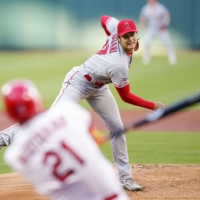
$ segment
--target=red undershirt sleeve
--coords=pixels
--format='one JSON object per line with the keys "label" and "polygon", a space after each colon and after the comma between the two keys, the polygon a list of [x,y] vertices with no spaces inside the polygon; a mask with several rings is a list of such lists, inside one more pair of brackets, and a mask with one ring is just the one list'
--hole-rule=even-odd
{"label": "red undershirt sleeve", "polygon": [[123,87],[124,88],[119,88],[115,87],[118,92],[118,93],[123,101],[127,103],[141,107],[146,108],[153,110],[154,110],[155,103],[153,102],[148,101],[143,99],[138,96],[135,95],[130,92],[130,86],[129,84]]}
{"label": "red undershirt sleeve", "polygon": [[107,36],[110,36],[111,35],[109,31],[107,30],[106,25],[107,20],[111,17],[109,16],[105,15],[101,17],[101,25],[103,28]]}

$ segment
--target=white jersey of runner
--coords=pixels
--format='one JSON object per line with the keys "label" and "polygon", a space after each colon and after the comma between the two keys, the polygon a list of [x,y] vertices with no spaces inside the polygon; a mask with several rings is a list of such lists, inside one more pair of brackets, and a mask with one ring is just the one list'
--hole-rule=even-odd
{"label": "white jersey of runner", "polygon": [[148,4],[143,7],[141,11],[140,16],[145,17],[147,21],[147,28],[156,30],[160,30],[160,27],[162,27],[164,22],[163,20],[166,13],[169,14],[169,12],[167,8],[163,5],[159,3],[157,3],[155,7],[153,7]]}
{"label": "white jersey of runner", "polygon": [[102,154],[97,145],[89,133],[89,129],[91,125],[91,117],[88,111],[82,108],[77,104],[66,100],[66,104],[61,104],[49,112],[44,112],[23,125],[18,131],[18,133],[14,141],[11,146],[9,146],[5,153],[5,161],[16,171],[20,173],[35,187],[39,194],[45,195],[54,200],[70,200],[74,199],[89,200],[128,200],[129,198],[118,183],[117,177],[112,167]]}
{"label": "white jersey of runner", "polygon": [[96,54],[95,54],[86,61],[83,65],[88,74],[89,74],[97,81],[104,83],[110,83],[112,82],[115,86],[119,88],[123,87],[128,84],[128,73],[129,69],[132,59],[132,53],[131,55],[127,55],[127,54],[121,46],[119,42],[118,41],[117,26],[119,22],[118,20],[112,17],[110,17],[107,21],[106,27],[109,32],[111,35],[108,37],[106,42],[102,49]]}

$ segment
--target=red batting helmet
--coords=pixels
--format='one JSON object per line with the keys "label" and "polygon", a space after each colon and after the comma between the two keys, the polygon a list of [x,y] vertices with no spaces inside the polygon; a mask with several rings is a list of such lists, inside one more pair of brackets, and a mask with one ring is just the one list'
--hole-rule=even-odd
{"label": "red batting helmet", "polygon": [[30,81],[26,79],[21,79],[17,80],[14,80],[10,81],[3,86],[2,89],[2,93],[5,106],[7,112],[10,117],[16,121],[22,123],[28,120],[33,117],[37,114],[43,111],[43,104],[42,99],[35,85]]}
{"label": "red batting helmet", "polygon": [[127,19],[123,19],[125,20],[121,20],[118,24],[117,29],[119,37],[120,36],[122,36],[127,33],[132,32],[138,32],[137,28],[133,20]]}

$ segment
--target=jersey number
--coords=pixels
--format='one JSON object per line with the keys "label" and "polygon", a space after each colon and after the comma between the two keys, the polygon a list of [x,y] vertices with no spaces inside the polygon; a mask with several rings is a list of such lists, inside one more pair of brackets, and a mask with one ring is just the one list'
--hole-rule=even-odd
{"label": "jersey number", "polygon": [[[52,167],[52,172],[53,174],[58,180],[63,181],[68,178],[68,177],[74,173],[74,170],[72,169],[70,169],[65,172],[61,174],[58,170],[59,165],[62,163],[62,159],[57,152],[51,151],[49,151],[45,153],[43,161],[44,164],[47,164],[48,160],[48,159],[53,158],[55,159],[55,162],[53,166]],[[64,151],[65,151],[71,154],[77,161],[79,163],[82,165],[84,164],[84,161],[69,147],[66,143],[62,142],[61,141],[60,146]]]}

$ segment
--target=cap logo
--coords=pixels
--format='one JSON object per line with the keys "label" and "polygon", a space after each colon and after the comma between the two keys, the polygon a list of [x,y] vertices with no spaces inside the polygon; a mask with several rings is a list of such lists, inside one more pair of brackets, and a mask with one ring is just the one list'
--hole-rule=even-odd
{"label": "cap logo", "polygon": [[125,30],[131,29],[130,28],[129,23],[127,22],[125,22]]}

